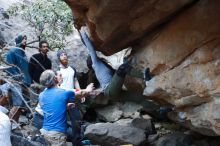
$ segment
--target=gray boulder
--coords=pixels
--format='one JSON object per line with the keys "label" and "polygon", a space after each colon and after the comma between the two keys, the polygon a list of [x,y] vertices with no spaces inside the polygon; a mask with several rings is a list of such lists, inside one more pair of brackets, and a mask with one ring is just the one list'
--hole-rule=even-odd
{"label": "gray boulder", "polygon": [[146,135],[155,134],[156,134],[156,129],[151,119],[136,118],[132,120],[131,125],[134,127],[141,129],[145,131]]}
{"label": "gray boulder", "polygon": [[127,118],[131,117],[129,118],[135,118],[140,117],[139,110],[142,109],[142,106],[133,102],[125,102],[121,107],[122,112],[123,110],[123,116]]}
{"label": "gray boulder", "polygon": [[46,145],[38,142],[35,142],[21,136],[16,135],[12,134],[11,137],[12,146],[44,146]]}
{"label": "gray boulder", "polygon": [[100,108],[97,108],[96,111],[98,115],[98,118],[102,120],[110,122],[114,122],[120,119],[123,113],[120,109],[119,104],[116,104],[112,105]]}
{"label": "gray boulder", "polygon": [[128,126],[124,126],[113,123],[97,123],[95,124],[89,125],[86,129],[85,133],[84,133],[86,137],[88,137],[93,143],[94,144],[98,144],[104,146],[113,146],[125,144],[133,144],[134,146],[138,146],[142,144],[146,141],[146,137],[144,132],[145,131],[134,127]]}
{"label": "gray boulder", "polygon": [[177,132],[175,133],[169,134],[162,137],[157,140],[152,146],[191,146],[193,142],[192,139],[193,138],[189,135],[184,134]]}

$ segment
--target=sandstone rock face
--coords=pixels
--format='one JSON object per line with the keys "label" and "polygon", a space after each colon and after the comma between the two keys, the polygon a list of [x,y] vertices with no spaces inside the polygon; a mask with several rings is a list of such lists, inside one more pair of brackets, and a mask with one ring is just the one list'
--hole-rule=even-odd
{"label": "sandstone rock face", "polygon": [[[213,134],[220,134],[219,127],[219,120],[220,116],[218,106],[219,108],[220,78],[220,68],[219,64],[220,54],[219,38],[220,32],[219,26],[220,22],[217,15],[220,11],[214,8],[218,4],[212,1],[201,1],[188,10],[187,10],[163,28],[154,40],[153,39],[149,45],[144,45],[142,49],[136,54],[137,58],[141,58],[137,62],[144,60],[144,64],[141,66],[150,66],[153,72],[158,75],[154,79],[147,83],[147,87],[145,89],[145,95],[153,96],[158,100],[164,100],[169,103],[176,106],[178,108],[183,108],[186,113],[186,120],[189,120],[194,127],[203,129],[209,129],[213,130]],[[197,131],[199,131],[204,134],[202,129]],[[210,131],[209,134],[212,135]]]}
{"label": "sandstone rock face", "polygon": [[[132,47],[132,54],[134,58],[132,64],[138,69],[143,70],[147,67],[150,67],[151,71],[155,75],[153,79],[147,82],[144,91],[144,95],[161,103],[170,104],[174,106],[178,111],[186,113],[184,119],[191,128],[203,134],[210,135],[220,135],[220,66],[220,8],[219,10],[220,1],[206,0],[195,1],[191,0],[177,0],[173,1],[153,0],[146,1],[138,0],[124,0],[118,1],[102,0],[98,1],[92,0],[66,0],[66,3],[73,9],[73,14],[80,24],[89,26],[91,36],[98,50],[107,55],[110,55],[123,49],[128,46]],[[133,79],[132,83],[130,77],[127,86],[130,90],[136,90],[134,86],[136,84],[141,85],[140,81]]]}
{"label": "sandstone rock face", "polygon": [[143,36],[149,31],[160,24],[165,21],[166,18],[172,15],[178,11],[185,6],[193,2],[193,0],[177,0],[173,1],[153,0],[148,1],[138,0],[122,0],[118,1],[106,0],[98,0],[100,1],[92,0],[64,0],[71,8],[75,17],[80,24],[83,24],[83,22],[86,22],[89,28],[96,45],[99,47],[99,50],[108,55],[112,54],[123,48],[127,47],[131,43]]}

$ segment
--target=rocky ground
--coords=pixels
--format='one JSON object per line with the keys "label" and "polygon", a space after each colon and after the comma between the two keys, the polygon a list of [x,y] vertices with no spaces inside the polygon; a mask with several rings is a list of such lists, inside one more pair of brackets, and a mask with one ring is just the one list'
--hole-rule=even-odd
{"label": "rocky ground", "polygon": [[[135,146],[147,146],[145,145],[154,146],[219,146],[219,139],[215,137],[210,137],[204,136],[200,134],[189,130],[178,124],[172,122],[167,119],[158,119],[154,117],[153,118],[147,114],[141,111],[141,106],[130,102],[123,103],[114,103],[110,105],[102,107],[92,108],[88,109],[89,114],[88,113],[84,114],[84,123],[86,126],[84,133],[85,139],[89,139],[93,145],[108,146],[117,146],[125,144],[131,144]],[[37,128],[33,126],[32,119],[30,116],[24,114],[19,120],[20,124],[20,128],[18,128],[12,131],[12,142],[14,146],[20,145],[29,146],[38,146],[40,145],[45,146],[45,143]],[[67,143],[71,146],[71,141]]]}

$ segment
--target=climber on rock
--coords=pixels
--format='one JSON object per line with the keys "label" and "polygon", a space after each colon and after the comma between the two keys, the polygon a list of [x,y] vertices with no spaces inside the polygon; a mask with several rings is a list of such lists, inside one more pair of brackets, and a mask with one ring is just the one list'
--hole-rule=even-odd
{"label": "climber on rock", "polygon": [[92,66],[95,72],[95,74],[101,86],[101,90],[104,94],[104,95],[113,99],[113,98],[122,97],[119,99],[127,101],[125,100],[127,100],[135,102],[142,105],[144,107],[152,109],[156,109],[155,110],[159,108],[159,105],[150,100],[145,99],[143,95],[138,94],[131,92],[123,90],[122,91],[122,87],[126,75],[131,73],[133,76],[143,78],[144,75],[146,81],[151,79],[151,76],[149,72],[149,69],[146,69],[145,74],[141,73],[137,71],[134,70],[129,63],[132,61],[129,59],[122,64],[115,73],[113,71],[111,67],[105,62],[98,57],[95,51],[95,49],[90,39],[86,33],[82,28],[80,31],[81,37],[82,35],[82,40],[85,45],[86,46],[91,57],[92,62]]}

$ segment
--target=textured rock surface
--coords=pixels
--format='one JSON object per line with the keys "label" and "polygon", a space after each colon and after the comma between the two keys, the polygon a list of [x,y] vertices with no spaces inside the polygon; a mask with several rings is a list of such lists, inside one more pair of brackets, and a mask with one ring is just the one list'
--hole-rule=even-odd
{"label": "textured rock surface", "polygon": [[[220,8],[219,10],[220,1],[206,0],[195,1],[191,0],[177,0],[173,1],[153,0],[145,1],[139,0],[135,1],[131,0],[112,1],[108,0],[102,0],[98,1],[92,0],[66,0],[67,4],[73,9],[73,15],[77,18],[80,23],[88,26],[90,30],[91,36],[98,50],[108,55],[112,54],[121,50],[129,46],[133,47],[132,53],[134,56],[133,65],[142,70],[149,66],[153,74],[155,74],[155,78],[146,83],[144,94],[162,103],[171,104],[181,111],[185,111],[186,115],[185,119],[191,126],[195,130],[207,135],[220,135],[220,111],[219,107],[220,87],[220,29]],[[137,85],[142,85],[138,80],[129,78],[127,86],[130,90],[137,89]],[[208,132],[203,133],[204,129]],[[140,88],[144,86],[138,86]]]}
{"label": "textured rock surface", "polygon": [[139,112],[142,108],[142,106],[138,104],[130,102],[125,102],[121,107],[122,112],[123,110],[123,117],[128,118],[134,118],[139,117],[140,112],[139,114]]}
{"label": "textured rock surface", "polygon": [[108,122],[114,122],[120,119],[123,114],[123,112],[120,108],[120,105],[119,104],[115,104],[113,105],[112,105],[96,109],[96,111],[98,115],[99,119],[101,119]]}
{"label": "textured rock surface", "polygon": [[[219,108],[220,77],[220,50],[219,41],[220,30],[218,26],[220,23],[218,14],[220,11],[215,8],[218,3],[211,1],[201,1],[188,10],[187,10],[166,26],[165,26],[156,39],[152,40],[150,44],[144,46],[140,52],[135,55],[141,59],[137,61],[145,60],[144,65],[149,66],[157,76],[154,79],[147,83],[147,87],[145,89],[145,95],[154,96],[154,98],[160,101],[164,100],[178,108],[186,107],[182,110],[186,112],[186,120],[190,121],[194,127],[198,128],[197,130],[203,133],[203,129],[211,129],[216,134],[220,135],[219,126],[219,122],[220,116],[218,106]],[[140,54],[147,54],[144,56]],[[209,134],[212,135],[211,131]]]}
{"label": "textured rock surface", "polygon": [[15,146],[21,145],[24,146],[45,146],[45,145],[38,142],[28,141],[30,140],[26,139],[23,137],[15,135],[11,135],[11,137],[12,145]]}
{"label": "textured rock surface", "polygon": [[107,122],[113,122],[117,121],[121,118],[132,118],[132,119],[136,118],[140,118],[140,111],[143,107],[139,104],[138,104],[131,102],[119,103],[115,102],[117,103],[113,103],[110,105],[108,105],[104,107],[100,107],[96,109],[96,111],[98,115],[99,119],[103,120]]}
{"label": "textured rock surface", "polygon": [[154,125],[151,119],[145,120],[147,119],[140,118],[136,118],[132,120],[131,125],[134,127],[145,130],[146,131],[146,135],[155,134],[156,134],[155,126]]}
{"label": "textured rock surface", "polygon": [[192,144],[192,138],[188,135],[183,134],[179,133],[172,133],[174,134],[170,134],[165,136],[161,138],[157,141],[156,140],[155,144],[152,144],[152,146],[191,146]]}
{"label": "textured rock surface", "polygon": [[94,40],[96,45],[99,46],[99,50],[103,52],[108,55],[116,52],[122,48],[124,48],[128,46],[136,40],[155,27],[164,22],[166,18],[172,15],[178,11],[185,6],[194,1],[192,0],[178,0],[172,1],[152,0],[148,1],[138,0],[122,0],[118,1],[104,0],[99,1],[91,0],[65,0],[68,5],[72,8],[73,14],[78,21],[82,24],[86,22],[90,29],[91,34]]}
{"label": "textured rock surface", "polygon": [[143,130],[136,128],[128,126],[124,126],[112,123],[97,123],[95,124],[90,125],[86,128],[85,135],[85,136],[92,140],[95,144],[99,144],[104,146],[113,146],[125,144],[132,144],[136,146],[142,144],[145,140],[145,134]]}

